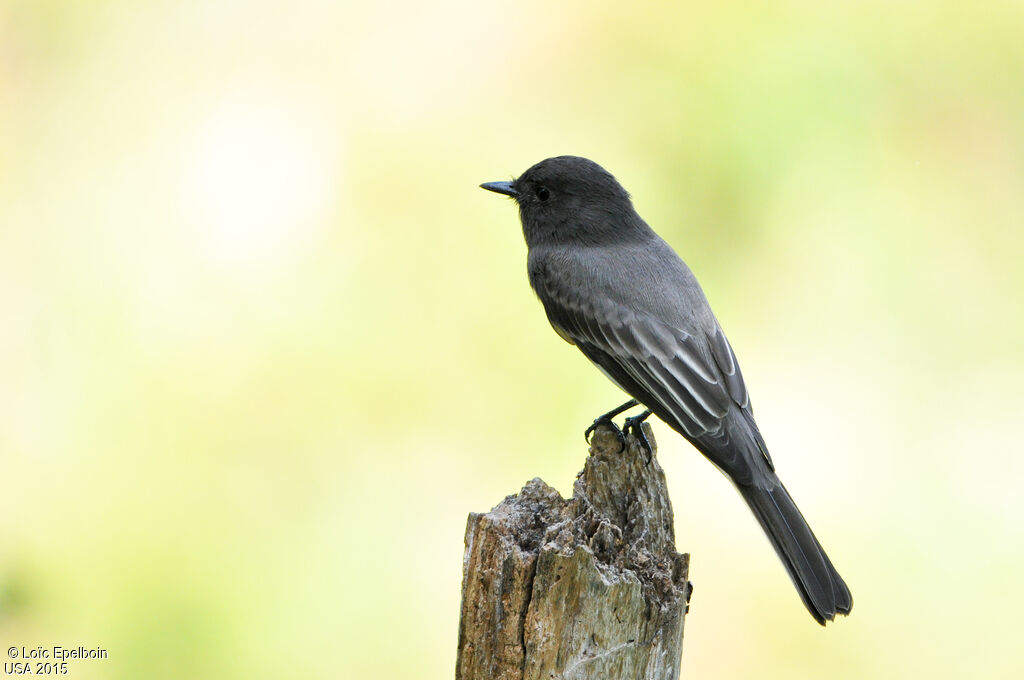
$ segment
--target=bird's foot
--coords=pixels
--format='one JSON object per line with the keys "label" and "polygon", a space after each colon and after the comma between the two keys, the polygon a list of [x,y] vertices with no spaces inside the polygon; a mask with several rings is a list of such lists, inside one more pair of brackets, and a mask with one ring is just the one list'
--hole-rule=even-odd
{"label": "bird's foot", "polygon": [[620,445],[620,452],[626,448],[626,436],[622,429],[613,421],[612,417],[607,415],[603,415],[593,421],[595,422],[585,431],[585,440],[591,445],[591,439],[590,435],[599,427],[606,427],[611,430],[618,440]]}
{"label": "bird's foot", "polygon": [[644,412],[636,416],[626,418],[622,430],[625,435],[633,434],[637,439],[640,445],[641,450],[645,452],[646,462],[648,466],[653,458],[653,448],[643,429],[642,423],[653,413],[649,410],[645,410]]}
{"label": "bird's foot", "polygon": [[584,433],[585,441],[590,444],[590,435],[600,426],[605,426],[612,430],[620,442],[622,448],[625,448],[625,435],[621,429],[614,423],[613,418],[628,409],[638,405],[638,401],[633,399],[600,416],[594,420],[592,425],[586,429]]}

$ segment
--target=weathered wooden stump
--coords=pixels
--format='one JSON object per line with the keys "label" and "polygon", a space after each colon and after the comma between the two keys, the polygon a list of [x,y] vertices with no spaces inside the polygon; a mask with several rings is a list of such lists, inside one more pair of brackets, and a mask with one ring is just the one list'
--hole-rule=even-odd
{"label": "weathered wooden stump", "polygon": [[[589,457],[574,486],[574,496],[567,501],[540,479],[529,481],[517,495],[509,496],[487,514],[471,513],[467,521],[456,680],[569,680],[585,678],[667,680],[679,678],[684,620],[691,587],[687,580],[688,556],[675,551],[672,511],[663,471],[654,455],[649,462],[632,435],[623,451],[613,431],[600,427],[594,434]],[[655,444],[648,424],[643,425],[648,439]]]}

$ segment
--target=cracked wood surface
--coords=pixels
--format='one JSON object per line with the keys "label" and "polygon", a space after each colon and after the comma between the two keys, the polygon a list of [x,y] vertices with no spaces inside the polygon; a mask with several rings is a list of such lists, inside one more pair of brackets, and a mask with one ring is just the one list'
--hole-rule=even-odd
{"label": "cracked wood surface", "polygon": [[[586,465],[574,484],[574,496],[566,501],[540,478],[529,481],[518,494],[508,497],[487,514],[472,513],[467,520],[456,680],[573,680],[587,678],[666,680],[679,678],[684,620],[691,587],[687,580],[688,555],[675,552],[673,516],[663,473],[654,454],[650,463],[631,435],[624,451],[612,430],[602,427],[595,432]],[[655,441],[646,422],[644,431],[653,445]]]}

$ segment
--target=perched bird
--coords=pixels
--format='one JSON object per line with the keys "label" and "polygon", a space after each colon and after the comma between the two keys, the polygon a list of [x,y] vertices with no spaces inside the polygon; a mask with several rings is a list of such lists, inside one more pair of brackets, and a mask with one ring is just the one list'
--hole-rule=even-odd
{"label": "perched bird", "polygon": [[611,424],[611,417],[640,403],[650,410],[627,420],[625,428],[642,436],[641,422],[653,412],[695,446],[731,480],[754,513],[782,561],[811,615],[821,624],[851,610],[852,595],[778,477],[769,452],[754,419],[750,399],[735,355],[695,276],[675,252],[635,211],[628,193],[609,172],[588,159],[568,155],[542,160],[513,181],[484,183],[481,187],[516,199],[528,251],[528,276],[557,334],[576,347],[634,400],[596,419],[595,424]]}

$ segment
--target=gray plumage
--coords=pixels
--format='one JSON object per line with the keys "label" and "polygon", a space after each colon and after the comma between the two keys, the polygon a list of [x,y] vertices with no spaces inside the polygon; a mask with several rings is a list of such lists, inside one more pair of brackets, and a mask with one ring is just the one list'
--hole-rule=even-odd
{"label": "gray plumage", "polygon": [[755,422],[747,389],[734,353],[692,272],[671,248],[635,212],[629,196],[612,175],[588,159],[564,155],[539,162],[514,181],[489,183],[481,186],[516,198],[528,248],[528,277],[558,335],[574,345],[622,389],[634,397],[692,443],[732,481],[761,524],[813,617],[821,624],[852,609],[851,594],[777,476],[767,448]]}

